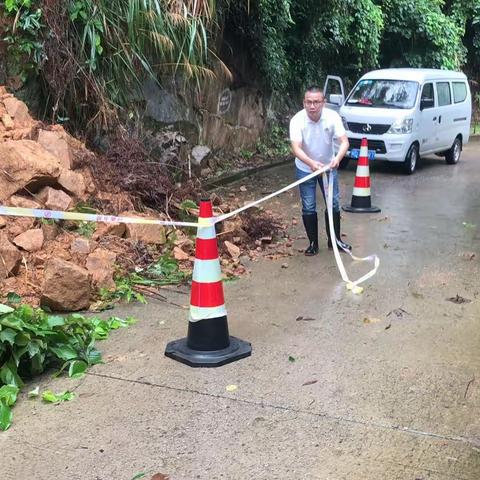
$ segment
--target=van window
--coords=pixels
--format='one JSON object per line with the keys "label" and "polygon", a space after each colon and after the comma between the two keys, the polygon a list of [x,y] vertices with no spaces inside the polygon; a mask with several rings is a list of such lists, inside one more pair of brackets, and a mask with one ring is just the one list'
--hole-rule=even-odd
{"label": "van window", "polygon": [[467,94],[467,90],[466,85],[464,82],[452,82],[453,90],[454,103],[458,103],[463,102],[466,98]]}
{"label": "van window", "polygon": [[358,83],[349,97],[346,103],[348,105],[353,105],[361,107],[384,108],[409,109],[413,107],[416,99],[419,85],[418,82],[399,80],[364,79]]}
{"label": "van window", "polygon": [[433,83],[428,83],[423,86],[421,97],[421,100],[423,100],[431,102],[431,107],[426,107],[431,109],[434,105],[434,94]]}
{"label": "van window", "polygon": [[437,88],[437,93],[438,105],[441,106],[447,105],[451,104],[451,96],[449,82],[439,82],[436,84]]}

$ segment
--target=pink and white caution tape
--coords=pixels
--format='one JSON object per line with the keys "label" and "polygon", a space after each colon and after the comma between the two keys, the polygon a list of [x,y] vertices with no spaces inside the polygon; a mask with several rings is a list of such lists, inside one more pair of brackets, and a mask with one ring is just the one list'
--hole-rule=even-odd
{"label": "pink and white caution tape", "polygon": [[[327,200],[327,207],[330,231],[334,233],[332,211],[333,183],[330,171],[330,181],[327,182],[325,173],[330,169],[328,165],[268,195],[226,214],[221,215],[211,219],[203,219],[199,222],[168,221],[137,217],[130,217],[72,212],[57,211],[53,210],[0,206],[0,216],[11,216],[40,218],[56,220],[65,220],[112,223],[159,225],[177,227],[206,227],[226,220],[248,209],[258,205],[293,188],[310,179],[322,174]],[[380,263],[377,254],[361,258],[354,256],[350,251],[346,250],[353,260],[363,262],[370,261],[374,263],[374,268],[357,280],[351,281],[348,276],[339,253],[337,243],[332,241],[336,263],[341,276],[347,287],[355,293],[361,293],[362,289],[359,285],[376,274]]]}

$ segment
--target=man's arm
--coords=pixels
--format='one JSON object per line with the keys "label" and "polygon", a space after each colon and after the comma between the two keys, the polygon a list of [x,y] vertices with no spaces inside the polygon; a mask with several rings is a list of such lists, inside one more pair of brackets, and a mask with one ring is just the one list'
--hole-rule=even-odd
{"label": "man's arm", "polygon": [[338,152],[330,164],[331,169],[332,168],[337,168],[343,158],[347,152],[349,148],[349,143],[348,138],[345,134],[337,138],[340,140],[340,147]]}
{"label": "man's arm", "polygon": [[[314,161],[307,155],[303,149],[302,142],[295,141],[291,141],[291,148],[294,155],[300,160],[310,167],[312,171],[318,170],[324,166],[322,163]],[[347,150],[348,148],[348,139],[347,141]]]}

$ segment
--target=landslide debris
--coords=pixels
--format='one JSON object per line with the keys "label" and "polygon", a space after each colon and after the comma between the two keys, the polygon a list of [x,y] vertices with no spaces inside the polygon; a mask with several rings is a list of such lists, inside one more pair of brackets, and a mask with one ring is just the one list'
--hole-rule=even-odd
{"label": "landslide debris", "polygon": [[[73,137],[60,125],[48,125],[32,118],[25,104],[0,85],[0,204],[6,206],[152,218],[167,220],[176,219],[196,221],[198,213],[196,204],[203,194],[199,180],[185,179],[185,140],[179,132],[163,132],[154,137],[141,140],[120,131],[110,139],[103,153],[95,154],[81,141]],[[82,222],[0,216],[0,303],[13,292],[32,305],[42,305],[58,311],[76,311],[99,305],[99,298],[118,297],[119,287],[129,294],[129,289],[140,291],[144,294],[165,283],[185,281],[191,274],[195,252],[195,232],[191,229],[181,229],[152,225]],[[219,251],[224,277],[246,274],[245,259],[255,260],[263,255],[273,258],[290,255],[290,244],[281,217],[255,208],[218,225]],[[227,213],[239,206],[239,202],[212,194],[215,214]],[[281,244],[274,242],[280,236]]]}

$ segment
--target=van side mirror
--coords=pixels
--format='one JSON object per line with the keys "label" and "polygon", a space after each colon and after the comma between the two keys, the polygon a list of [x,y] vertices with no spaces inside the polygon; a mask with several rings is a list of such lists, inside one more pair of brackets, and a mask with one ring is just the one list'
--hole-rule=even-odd
{"label": "van side mirror", "polygon": [[430,99],[424,98],[425,99],[421,99],[420,105],[420,109],[421,111],[428,108],[432,108],[434,105],[434,99]]}
{"label": "van side mirror", "polygon": [[344,100],[343,95],[339,94],[330,94],[329,97],[329,103],[340,106],[342,105]]}

